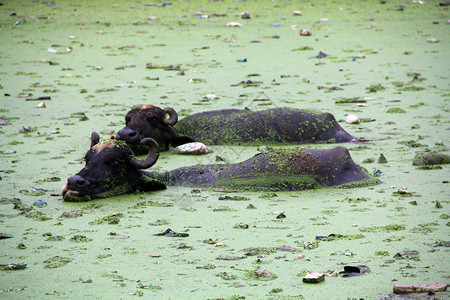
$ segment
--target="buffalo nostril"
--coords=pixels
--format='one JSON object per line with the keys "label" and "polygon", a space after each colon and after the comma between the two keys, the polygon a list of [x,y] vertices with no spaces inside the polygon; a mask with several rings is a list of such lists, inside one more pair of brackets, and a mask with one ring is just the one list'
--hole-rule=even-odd
{"label": "buffalo nostril", "polygon": [[136,131],[132,131],[129,133],[129,137],[131,138],[135,138],[137,136],[137,132]]}
{"label": "buffalo nostril", "polygon": [[88,180],[84,179],[83,177],[79,175],[77,175],[70,177],[68,180],[68,185],[69,189],[72,188],[74,188],[86,186],[89,184]]}
{"label": "buffalo nostril", "polygon": [[86,184],[86,180],[77,180],[76,183],[78,186],[82,186]]}

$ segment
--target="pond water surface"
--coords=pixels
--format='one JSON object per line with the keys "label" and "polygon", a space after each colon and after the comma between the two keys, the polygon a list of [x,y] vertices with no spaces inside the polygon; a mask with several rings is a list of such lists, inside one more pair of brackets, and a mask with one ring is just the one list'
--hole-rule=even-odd
{"label": "pond water surface", "polygon": [[[449,283],[449,165],[421,170],[411,163],[416,154],[427,150],[449,151],[449,10],[437,1],[296,1],[177,1],[148,3],[141,1],[4,1],[0,7],[0,118],[10,124],[0,126],[0,233],[9,238],[0,240],[0,265],[27,265],[24,270],[0,270],[0,299],[59,298],[119,299],[140,296],[158,299],[364,299],[397,298],[392,292],[393,284]],[[82,159],[89,146],[90,131],[98,131],[106,139],[123,127],[126,111],[142,103],[175,108],[180,116],[220,108],[247,108],[257,110],[274,107],[289,107],[332,112],[345,130],[365,141],[345,145],[356,163],[380,175],[381,185],[352,189],[330,189],[275,193],[231,193],[171,187],[163,191],[114,197],[83,203],[62,202],[61,188],[65,180],[83,167]],[[216,155],[230,162],[242,161],[259,152],[257,146],[212,146],[213,154],[191,157],[162,152],[154,168],[164,170],[195,164],[216,163]],[[371,273],[349,278],[335,276],[348,265],[367,265]],[[321,284],[304,284],[301,278],[309,271],[329,274]],[[189,233],[188,237],[153,236],[169,228],[178,233]],[[281,147],[330,148],[334,145],[275,145]],[[351,113],[364,122],[349,125],[343,121]],[[263,268],[273,276],[257,278],[251,272]],[[336,235],[330,240],[316,240],[316,236]],[[251,19],[242,19],[238,14],[248,10]],[[300,29],[311,30],[311,36],[299,35]],[[447,298],[449,292],[439,292],[436,297]],[[377,162],[382,153],[388,163]],[[225,26],[231,22],[240,23],[240,27]],[[209,93],[218,97],[204,100]],[[327,57],[317,58],[320,51]],[[170,65],[177,70],[164,70]],[[239,84],[251,80],[254,84]],[[276,218],[283,212],[286,218]]]}

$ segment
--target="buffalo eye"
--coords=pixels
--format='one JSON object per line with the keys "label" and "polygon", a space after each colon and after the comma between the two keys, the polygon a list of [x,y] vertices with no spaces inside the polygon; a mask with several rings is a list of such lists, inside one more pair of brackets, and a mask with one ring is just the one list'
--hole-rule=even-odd
{"label": "buffalo eye", "polygon": [[150,116],[152,117],[148,117],[147,120],[149,122],[152,124],[155,124],[157,122],[158,118],[154,116]]}
{"label": "buffalo eye", "polygon": [[127,115],[125,118],[125,123],[127,124],[131,121],[131,117]]}
{"label": "buffalo eye", "polygon": [[114,167],[117,167],[121,165],[122,161],[118,159],[114,159],[110,161],[109,160],[109,164]]}

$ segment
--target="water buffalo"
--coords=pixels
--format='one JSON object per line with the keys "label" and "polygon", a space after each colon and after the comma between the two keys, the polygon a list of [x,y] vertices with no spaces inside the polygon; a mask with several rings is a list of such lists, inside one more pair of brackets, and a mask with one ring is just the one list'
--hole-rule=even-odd
{"label": "water buffalo", "polygon": [[356,138],[347,133],[337,122],[332,114],[287,108],[276,108],[259,111],[253,111],[237,109],[229,109],[210,111],[194,114],[177,122],[177,114],[173,108],[162,109],[151,105],[142,105],[128,112],[126,116],[126,126],[118,132],[116,138],[123,140],[131,144],[138,144],[141,138],[149,137],[154,138],[164,150],[170,145],[175,146],[194,141],[212,145],[224,144],[233,145],[247,143],[253,144],[270,143],[293,143],[346,142],[355,141]]}
{"label": "water buffalo", "polygon": [[291,191],[336,186],[355,187],[374,183],[374,180],[354,163],[347,149],[343,147],[337,147],[327,150],[303,149],[278,150],[267,153],[262,153],[240,163],[202,165],[180,168],[166,172],[146,172],[142,170],[154,164],[158,156],[158,147],[155,141],[147,138],[142,141],[150,147],[147,157],[141,160],[136,159],[132,151],[126,143],[122,141],[112,140],[98,143],[98,135],[93,134],[91,149],[86,153],[86,166],[76,175],[68,179],[63,189],[63,196],[65,201],[82,201],[132,192],[136,190],[147,191],[165,189],[166,185],[208,188],[219,190],[240,191]]}
{"label": "water buffalo", "polygon": [[137,159],[125,141],[110,140],[99,142],[99,135],[94,131],[91,136],[91,147],[85,156],[86,165],[82,170],[75,175],[67,179],[62,191],[63,197],[65,201],[85,201],[95,198],[99,198],[132,192],[136,190],[147,191],[164,189],[165,185],[161,182],[145,175],[142,170],[151,167],[157,160],[159,153],[159,146],[152,138],[146,138],[140,141],[150,149],[147,155],[144,159]]}

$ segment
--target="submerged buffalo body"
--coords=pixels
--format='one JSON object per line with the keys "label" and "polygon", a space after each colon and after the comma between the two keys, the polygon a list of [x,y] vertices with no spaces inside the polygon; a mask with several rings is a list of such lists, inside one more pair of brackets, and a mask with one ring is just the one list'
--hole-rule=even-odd
{"label": "submerged buffalo body", "polygon": [[285,108],[277,108],[260,111],[254,111],[234,109],[217,110],[194,114],[177,122],[176,111],[170,108],[161,109],[151,105],[142,105],[131,110],[126,117],[126,126],[118,132],[116,138],[123,140],[131,144],[138,144],[140,140],[146,137],[150,137],[156,140],[164,150],[170,145],[175,146],[194,141],[206,143],[211,145],[218,144],[226,144],[230,145],[248,143],[258,144],[263,143],[289,143],[346,142],[355,141],[356,138],[347,133],[337,122],[331,113],[318,113],[304,110]]}
{"label": "submerged buffalo body", "polygon": [[373,183],[369,175],[358,167],[353,161],[347,149],[342,146],[327,150],[304,149],[300,150],[279,150],[268,153],[259,154],[243,162],[232,164],[221,164],[203,165],[179,168],[166,173],[141,171],[155,163],[158,156],[157,143],[147,138],[142,141],[151,147],[147,157],[141,160],[135,158],[133,152],[125,142],[113,140],[98,143],[98,134],[93,140],[91,148],[86,155],[86,166],[77,174],[69,178],[63,188],[63,196],[65,201],[84,201],[92,199],[139,191],[148,191],[165,189],[166,185],[175,186],[210,188],[220,190],[249,191],[291,191],[343,185],[350,187],[362,186]]}
{"label": "submerged buffalo body", "polygon": [[86,166],[75,175],[67,179],[62,192],[65,201],[85,201],[94,198],[99,198],[132,192],[136,190],[149,191],[153,190],[164,189],[165,185],[157,180],[147,176],[142,170],[151,166],[156,162],[159,154],[158,145],[154,140],[148,138],[141,141],[150,149],[148,155],[143,159],[137,159],[128,145],[124,141],[111,140],[99,142],[99,134],[92,132],[91,148],[85,155]]}
{"label": "submerged buffalo body", "polygon": [[332,114],[328,113],[317,113],[304,110],[285,108],[276,108],[260,111],[254,111],[234,109],[211,111],[196,114],[186,117],[173,126],[175,130],[178,134],[190,137],[196,141],[211,144],[235,144],[252,143],[256,144],[263,143],[285,143],[346,142],[355,141],[356,138],[347,133],[337,122]]}
{"label": "submerged buffalo body", "polygon": [[304,149],[277,150],[272,152],[259,154],[243,162],[232,164],[219,164],[184,167],[173,170],[165,174],[153,173],[159,180],[171,186],[203,187],[222,190],[245,191],[292,191],[337,186],[354,187],[377,183],[367,172],[363,171],[352,159],[348,150],[343,147],[336,147],[328,150]]}

